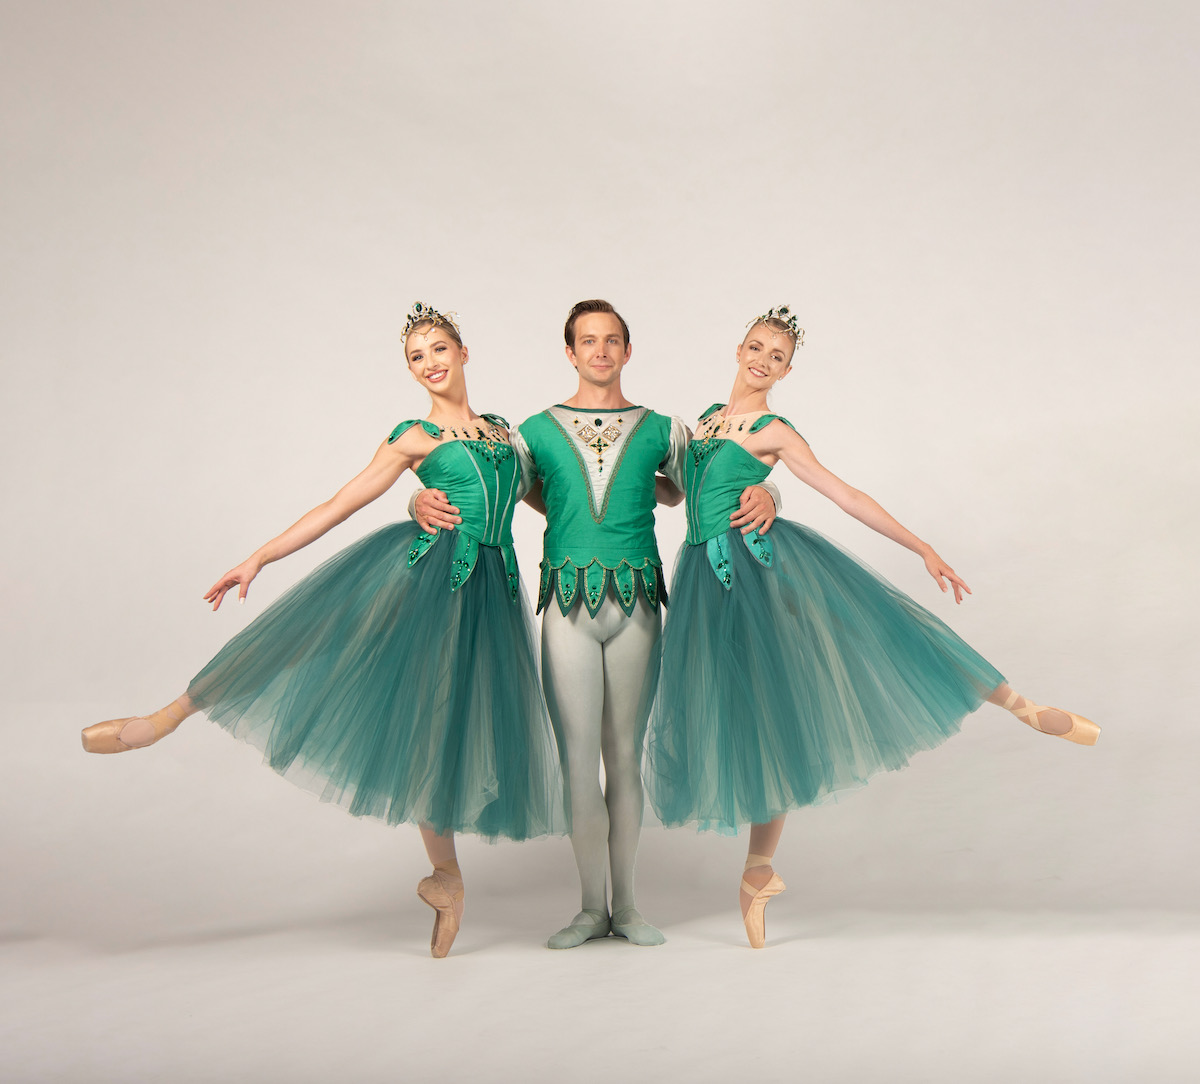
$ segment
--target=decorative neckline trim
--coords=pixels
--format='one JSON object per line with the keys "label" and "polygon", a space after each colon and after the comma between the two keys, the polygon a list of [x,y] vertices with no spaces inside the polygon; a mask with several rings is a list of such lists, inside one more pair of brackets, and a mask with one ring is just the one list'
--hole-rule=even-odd
{"label": "decorative neckline trim", "polygon": [[553,407],[571,411],[576,411],[582,414],[591,413],[619,413],[625,411],[629,411],[646,408],[636,404],[618,408],[604,408],[576,407],[561,403],[556,403]]}

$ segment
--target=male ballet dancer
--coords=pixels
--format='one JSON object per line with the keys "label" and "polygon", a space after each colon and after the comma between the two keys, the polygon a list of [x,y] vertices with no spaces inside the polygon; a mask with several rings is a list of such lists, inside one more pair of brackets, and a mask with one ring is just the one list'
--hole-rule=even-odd
{"label": "male ballet dancer", "polygon": [[[655,503],[674,505],[682,501],[683,463],[690,434],[683,422],[630,403],[621,390],[621,372],[632,354],[627,324],[607,301],[581,301],[570,310],[564,329],[567,356],[579,376],[574,396],[525,420],[512,440],[532,489],[525,500],[547,516],[537,609],[544,612],[542,627],[542,670],[545,695],[558,738],[572,823],[572,844],[582,886],[582,910],[569,925],[549,937],[548,948],[571,948],[612,933],[640,946],[661,945],[665,936],[638,913],[634,897],[634,868],[643,812],[641,760],[645,724],[658,676],[658,643],[665,590],[654,530]],[[767,528],[776,517],[777,491],[769,485],[748,487],[731,525]],[[439,490],[423,490],[416,496],[414,516],[425,529],[454,526],[458,515]],[[611,913],[606,883],[606,864],[612,877]],[[601,757],[605,768],[605,788],[598,783]]]}

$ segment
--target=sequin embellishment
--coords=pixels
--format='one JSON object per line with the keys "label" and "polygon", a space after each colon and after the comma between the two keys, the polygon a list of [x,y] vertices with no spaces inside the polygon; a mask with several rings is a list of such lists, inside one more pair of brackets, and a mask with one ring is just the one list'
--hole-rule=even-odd
{"label": "sequin embellishment", "polygon": [[726,590],[730,590],[732,581],[730,557],[726,535],[720,535],[707,541],[706,549],[709,562],[715,574]]}

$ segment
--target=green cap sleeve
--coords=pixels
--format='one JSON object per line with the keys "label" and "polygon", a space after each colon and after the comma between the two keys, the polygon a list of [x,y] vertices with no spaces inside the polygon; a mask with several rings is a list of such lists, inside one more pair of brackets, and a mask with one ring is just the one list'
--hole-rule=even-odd
{"label": "green cap sleeve", "polygon": [[775,420],[781,421],[799,435],[800,435],[793,424],[784,417],[774,414],[765,414],[756,419],[748,431],[752,434],[759,431]]}
{"label": "green cap sleeve", "polygon": [[721,403],[715,403],[700,415],[700,420],[702,421],[706,419],[715,412],[724,408],[725,404]]}
{"label": "green cap sleeve", "polygon": [[411,419],[403,421],[396,426],[388,437],[387,444],[393,443],[413,426],[419,424],[427,434],[436,439],[440,439],[441,431],[438,427],[423,419]]}
{"label": "green cap sleeve", "polygon": [[505,418],[497,414],[489,413],[483,413],[480,416],[494,425],[502,427],[506,430],[510,428],[509,424]]}

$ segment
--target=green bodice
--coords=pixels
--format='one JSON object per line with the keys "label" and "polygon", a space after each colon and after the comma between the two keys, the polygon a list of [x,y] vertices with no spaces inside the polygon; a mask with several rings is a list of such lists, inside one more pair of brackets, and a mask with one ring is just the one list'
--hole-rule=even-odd
{"label": "green bodice", "polygon": [[641,406],[616,410],[585,410],[556,405],[526,420],[519,430],[541,482],[547,517],[538,604],[539,613],[554,597],[565,615],[581,597],[593,617],[611,588],[625,611],[631,613],[640,592],[652,607],[657,607],[665,594],[661,577],[661,561],[654,533],[656,499],[655,477],[670,455],[671,419]]}
{"label": "green bodice", "polygon": [[[426,456],[415,472],[425,487],[443,490],[452,504],[458,507],[462,521],[456,529],[457,539],[451,570],[450,590],[457,590],[467,580],[475,566],[480,545],[502,550],[512,599],[517,600],[519,580],[511,530],[512,517],[521,483],[520,464],[511,445],[502,441],[473,439],[444,441]],[[436,540],[438,531],[420,533],[410,548],[408,562],[410,567],[423,557]],[[443,431],[425,420],[409,420],[399,424],[388,438],[389,444],[418,423],[432,437],[442,440]],[[497,415],[485,414],[484,419],[507,430],[507,422]]]}
{"label": "green bodice", "polygon": [[[685,503],[687,522],[686,545],[706,545],[709,560],[716,575],[728,590],[731,586],[729,543],[730,517],[739,508],[741,495],[746,487],[761,484],[772,470],[733,439],[713,438],[706,440],[695,439],[690,442],[685,463]],[[773,563],[773,551],[769,537],[751,531],[740,536],[747,548],[761,564],[769,568]],[[790,421],[773,414],[763,414],[752,423],[748,432],[756,433],[777,418],[792,428]],[[722,406],[717,404],[707,410],[700,420],[708,417]]]}

